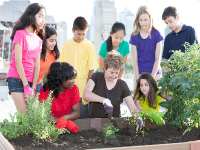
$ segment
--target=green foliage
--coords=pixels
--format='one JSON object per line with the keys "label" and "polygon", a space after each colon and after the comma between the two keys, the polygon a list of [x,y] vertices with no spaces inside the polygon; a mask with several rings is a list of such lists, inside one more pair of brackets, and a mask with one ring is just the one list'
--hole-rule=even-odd
{"label": "green foliage", "polygon": [[115,134],[120,130],[112,123],[108,123],[107,125],[106,123],[102,129],[102,131],[103,133],[106,138],[114,139],[119,135]]}
{"label": "green foliage", "polygon": [[164,116],[164,112],[159,112],[152,110],[148,112],[146,112],[140,111],[139,114],[135,112],[132,112],[132,117],[126,117],[124,121],[124,123],[128,123],[130,125],[139,125],[139,123],[138,119],[142,121],[143,123],[143,127],[141,133],[144,134],[149,131],[149,129],[145,127],[145,123],[147,119],[153,124],[154,121],[157,125],[157,126],[161,126],[165,124],[165,122],[163,118]]}
{"label": "green foliage", "polygon": [[163,118],[164,116],[164,112],[160,112],[152,110],[151,109],[148,113],[148,118],[152,124],[154,120],[154,122],[158,125],[156,126],[161,126],[165,124],[165,122]]}
{"label": "green foliage", "polygon": [[19,115],[21,113],[17,112],[12,116],[10,113],[11,121],[10,123],[6,118],[3,122],[1,126],[0,124],[0,130],[5,137],[9,140],[10,140],[24,134],[33,134],[34,138],[37,139],[49,139],[53,141],[55,141],[58,137],[58,136],[66,131],[66,129],[61,129],[57,130],[55,127],[55,122],[51,120],[49,120],[51,111],[51,104],[52,100],[50,92],[49,96],[46,101],[40,102],[38,96],[33,96],[35,95],[30,96],[27,100],[28,105],[26,105],[26,108],[28,115],[26,114]]}
{"label": "green foliage", "polygon": [[132,73],[133,69],[133,64],[127,61],[125,65],[125,73]]}
{"label": "green foliage", "polygon": [[168,90],[170,94],[172,94],[173,99],[169,101],[163,102],[159,105],[168,109],[168,110],[165,116],[168,120],[168,123],[178,126],[180,129],[183,126],[187,126],[188,128],[186,132],[190,130],[193,127],[198,127],[200,122],[200,114],[198,113],[200,109],[200,45],[195,43],[190,46],[187,42],[185,45],[186,50],[184,54],[180,51],[175,51],[168,61],[161,63],[162,66],[167,65],[166,69],[171,68],[164,77],[159,80],[159,86],[161,86],[161,91],[165,91]]}

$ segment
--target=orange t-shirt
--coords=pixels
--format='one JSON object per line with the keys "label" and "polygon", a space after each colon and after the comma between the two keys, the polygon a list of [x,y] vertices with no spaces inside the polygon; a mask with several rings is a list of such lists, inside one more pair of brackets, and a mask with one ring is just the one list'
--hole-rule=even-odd
{"label": "orange t-shirt", "polygon": [[52,54],[50,50],[49,53],[47,57],[46,57],[44,62],[42,58],[40,61],[40,71],[38,80],[37,84],[40,84],[42,82],[43,78],[44,75],[49,68],[52,63],[56,61],[54,56],[55,54],[55,52]]}

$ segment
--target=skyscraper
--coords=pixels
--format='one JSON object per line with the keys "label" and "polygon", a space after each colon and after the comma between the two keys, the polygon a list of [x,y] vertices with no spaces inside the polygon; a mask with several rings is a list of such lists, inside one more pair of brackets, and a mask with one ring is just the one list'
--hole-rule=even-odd
{"label": "skyscraper", "polygon": [[124,38],[125,41],[129,42],[131,33],[133,32],[133,23],[135,19],[135,15],[132,13],[131,12],[129,8],[125,8],[122,12],[119,13],[119,21],[123,23],[125,26],[126,32],[126,36]]}
{"label": "skyscraper", "polygon": [[115,7],[115,1],[113,0],[94,0],[94,4],[93,13],[91,21],[91,34],[90,39],[94,44],[96,53],[98,59],[98,55],[101,44],[107,39],[110,33],[111,28],[113,24],[113,23],[117,21],[117,11]]}

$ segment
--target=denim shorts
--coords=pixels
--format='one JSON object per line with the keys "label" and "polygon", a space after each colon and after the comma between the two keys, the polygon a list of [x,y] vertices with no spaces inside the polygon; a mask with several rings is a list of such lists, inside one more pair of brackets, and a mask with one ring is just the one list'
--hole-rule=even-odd
{"label": "denim shorts", "polygon": [[[11,78],[7,78],[6,80],[8,83],[9,94],[11,94],[11,92],[22,92],[23,94],[24,90],[23,84],[21,79],[10,77]],[[30,86],[31,88],[32,86],[32,82],[28,82]]]}
{"label": "denim shorts", "polygon": [[37,83],[36,89],[36,93],[39,93],[40,92],[40,88],[43,86],[43,82],[42,82],[38,84]]}

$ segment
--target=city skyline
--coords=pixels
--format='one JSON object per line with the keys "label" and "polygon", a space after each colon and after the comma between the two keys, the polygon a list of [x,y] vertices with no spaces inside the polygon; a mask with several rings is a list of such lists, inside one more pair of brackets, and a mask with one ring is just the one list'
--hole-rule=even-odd
{"label": "city skyline", "polygon": [[[200,22],[197,18],[195,14],[200,14],[200,10],[199,9],[200,5],[200,1],[198,0],[144,0],[122,0],[114,0],[115,2],[115,6],[117,10],[117,19],[119,22],[119,13],[123,11],[127,6],[131,11],[134,15],[136,13],[139,6],[143,5],[147,5],[149,8],[152,14],[154,21],[155,26],[161,33],[164,37],[164,30],[166,26],[164,22],[163,22],[161,18],[164,8],[171,5],[176,6],[180,14],[181,22],[185,23],[186,25],[190,25],[194,27],[197,33],[197,35],[200,35],[200,28],[199,26]],[[55,1],[51,0],[30,0],[31,4],[36,2],[40,3],[46,7],[47,13],[49,15],[53,15],[57,24],[61,21],[65,21],[67,25],[67,37],[68,39],[72,37],[73,36],[72,31],[72,27],[74,19],[78,16],[82,16],[86,18],[89,24],[91,24],[92,13],[94,4],[94,0],[87,0],[87,4],[85,1],[79,0],[68,1],[57,0],[55,5]],[[3,1],[9,1],[7,0],[0,0],[0,5],[2,5]]]}

